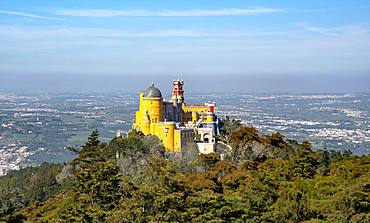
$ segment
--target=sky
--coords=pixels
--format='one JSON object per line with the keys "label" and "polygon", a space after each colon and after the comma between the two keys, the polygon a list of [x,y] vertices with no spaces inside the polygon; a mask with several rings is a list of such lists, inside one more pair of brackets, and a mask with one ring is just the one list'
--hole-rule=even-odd
{"label": "sky", "polygon": [[307,1],[219,0],[174,0],[122,1],[66,0],[60,1],[46,0],[0,0],[0,91],[77,91],[133,91],[146,86],[151,82],[156,82],[166,87],[173,78],[183,78],[194,91],[205,92],[229,92],[233,91],[260,92],[370,92],[370,2],[366,0],[313,0]]}

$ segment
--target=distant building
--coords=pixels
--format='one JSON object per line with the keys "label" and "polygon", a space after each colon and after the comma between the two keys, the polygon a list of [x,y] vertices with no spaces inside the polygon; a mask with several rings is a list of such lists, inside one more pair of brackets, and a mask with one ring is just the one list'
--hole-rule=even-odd
{"label": "distant building", "polygon": [[184,98],[184,80],[174,80],[173,85],[172,96],[170,100],[163,100],[161,91],[152,84],[146,91],[140,93],[140,104],[139,109],[136,113],[136,118],[132,128],[143,132],[146,136],[147,134],[156,135],[162,141],[164,146],[167,151],[180,152],[185,145],[190,142],[195,142],[198,146],[200,153],[209,153],[214,152],[215,142],[215,137],[218,132],[218,123],[215,114],[215,103],[210,103],[195,105],[186,105]]}

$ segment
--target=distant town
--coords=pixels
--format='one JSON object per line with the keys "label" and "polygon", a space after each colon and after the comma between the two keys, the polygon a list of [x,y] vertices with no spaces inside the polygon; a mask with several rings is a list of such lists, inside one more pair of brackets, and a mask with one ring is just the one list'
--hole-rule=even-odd
{"label": "distant town", "polygon": [[[70,95],[66,94],[30,95],[24,95],[1,93],[0,98],[0,176],[11,170],[16,170],[29,165],[39,164],[45,161],[52,162],[67,162],[75,156],[66,150],[66,146],[83,144],[91,130],[97,128],[101,133],[102,140],[109,141],[119,129],[124,133],[132,127],[139,104],[138,94],[101,94],[97,95],[89,94]],[[217,102],[217,114],[219,118],[241,119],[245,124],[252,125],[265,133],[280,132],[289,137],[302,141],[306,139],[312,141],[315,149],[345,150],[349,149],[356,154],[368,154],[370,146],[370,117],[368,111],[370,104],[370,94],[310,95],[263,95],[211,94],[193,95],[189,93],[186,98],[187,102],[196,104],[198,103]]]}

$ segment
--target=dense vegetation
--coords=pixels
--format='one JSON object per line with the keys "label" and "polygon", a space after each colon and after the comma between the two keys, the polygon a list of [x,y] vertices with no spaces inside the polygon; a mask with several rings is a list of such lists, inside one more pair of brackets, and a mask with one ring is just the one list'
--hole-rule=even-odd
{"label": "dense vegetation", "polygon": [[216,154],[198,155],[195,145],[188,145],[182,155],[165,153],[162,144],[155,138],[131,131],[126,138],[116,138],[107,144],[101,143],[98,138],[98,131],[93,131],[85,145],[81,149],[69,148],[79,154],[77,158],[62,168],[57,165],[44,164],[36,168],[30,168],[10,174],[0,179],[1,210],[0,215],[4,222],[200,222],[370,222],[370,156],[356,157],[349,152],[313,151],[309,142],[300,143],[285,139],[282,134],[263,135],[254,128],[245,126],[235,121],[225,121],[219,141],[219,146]]}
{"label": "dense vegetation", "polygon": [[61,184],[57,182],[56,176],[61,170],[63,166],[56,164],[52,164],[44,163],[37,167],[29,167],[19,171],[12,172],[5,176],[0,178],[0,216],[7,215],[26,207],[32,203],[45,201],[50,196],[58,192],[62,188]]}

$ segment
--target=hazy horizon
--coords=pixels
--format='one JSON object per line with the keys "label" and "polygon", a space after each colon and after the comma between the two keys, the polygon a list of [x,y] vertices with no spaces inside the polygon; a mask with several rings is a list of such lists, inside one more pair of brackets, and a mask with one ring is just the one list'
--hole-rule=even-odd
{"label": "hazy horizon", "polygon": [[370,81],[370,75],[357,75],[353,77],[345,75],[327,75],[295,76],[291,75],[285,76],[280,75],[274,76],[219,76],[203,75],[205,76],[182,75],[141,76],[129,75],[28,75],[14,76],[0,75],[0,92],[29,93],[107,93],[111,92],[136,93],[143,90],[152,83],[159,87],[163,93],[170,93],[172,79],[183,79],[185,82],[185,90],[187,94],[206,93],[249,93],[253,94],[276,93],[349,93],[370,93],[369,85]]}
{"label": "hazy horizon", "polygon": [[104,92],[118,91],[134,93],[144,89],[153,81],[164,91],[169,91],[171,79],[184,78],[188,92],[206,93],[208,92],[289,93],[321,93],[370,92],[370,3],[366,0],[352,1],[348,0],[308,1],[264,1],[222,0],[218,1],[206,0],[172,1],[168,0],[148,1],[75,1],[71,0],[59,1],[36,1],[16,0],[12,1],[0,1],[0,91],[13,92]]}

